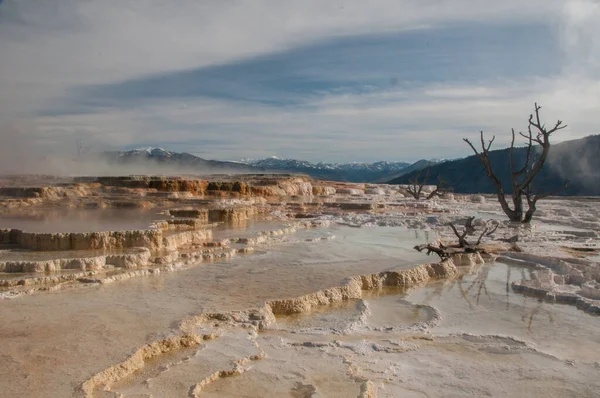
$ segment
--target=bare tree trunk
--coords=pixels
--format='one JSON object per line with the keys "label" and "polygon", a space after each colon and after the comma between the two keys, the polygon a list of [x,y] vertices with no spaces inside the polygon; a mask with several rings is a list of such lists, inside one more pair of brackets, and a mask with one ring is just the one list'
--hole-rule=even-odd
{"label": "bare tree trunk", "polygon": [[[500,185],[496,185],[496,192],[498,200],[504,213],[508,216],[511,221],[521,221],[521,214],[518,213],[517,208],[514,197],[513,198],[513,203],[515,210],[511,209],[509,204],[506,198],[506,196],[502,189]],[[521,211],[522,213],[522,208]]]}
{"label": "bare tree trunk", "polygon": [[[419,170],[416,174],[414,178],[410,183],[409,187],[407,188],[407,192],[412,195],[414,199],[419,200],[421,196],[421,193],[425,184],[429,177],[430,173],[430,164],[429,162],[427,168]],[[426,174],[422,180],[420,180],[421,174],[425,170]]]}
{"label": "bare tree trunk", "polygon": [[512,212],[512,214],[508,214],[510,220],[512,221],[516,221],[517,222],[522,221],[523,217],[523,201],[522,192],[518,192],[518,195],[517,193],[513,193],[513,201],[514,209]]}
{"label": "bare tree trunk", "polygon": [[[512,222],[530,223],[535,212],[537,200],[548,196],[551,194],[532,194],[531,189],[531,183],[542,168],[548,156],[550,148],[550,143],[549,139],[552,133],[565,128],[560,119],[552,129],[547,129],[540,119],[539,110],[542,108],[535,103],[535,113],[529,115],[528,134],[518,133],[527,140],[526,157],[523,167],[516,168],[514,153],[515,145],[515,131],[512,129],[512,140],[510,148],[510,165],[513,208],[511,208],[505,196],[501,181],[494,172],[489,156],[489,151],[495,136],[486,144],[484,138],[483,131],[480,131],[481,151],[477,150],[473,144],[467,138],[463,139],[472,149],[484,168],[486,175],[494,184],[498,200],[504,212]],[[532,157],[532,149],[535,142],[541,147],[541,152],[537,153]],[[524,213],[523,195],[527,197],[528,210]],[[567,187],[568,181],[566,179],[561,190]],[[533,129],[537,132],[534,138]]]}
{"label": "bare tree trunk", "polygon": [[524,217],[522,222],[525,223],[530,223],[536,210],[536,208],[535,204],[531,204]]}

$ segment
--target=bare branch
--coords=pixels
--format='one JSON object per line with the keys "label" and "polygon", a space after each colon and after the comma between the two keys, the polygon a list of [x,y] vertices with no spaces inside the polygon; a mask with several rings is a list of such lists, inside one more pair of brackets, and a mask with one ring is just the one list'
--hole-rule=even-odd
{"label": "bare branch", "polygon": [[548,193],[542,193],[536,194],[532,193],[529,187],[528,188],[525,192],[528,202],[531,200],[531,203],[535,204],[538,200],[546,198],[550,196],[554,196],[561,192],[565,191],[569,187],[570,181],[569,179],[565,179],[562,186]]}
{"label": "bare branch", "polygon": [[497,229],[498,229],[499,225],[497,222],[494,227],[490,231],[486,233],[486,236],[490,236],[494,234]]}
{"label": "bare branch", "polygon": [[483,237],[488,231],[488,227],[486,227],[482,232],[479,237],[475,245],[476,245],[476,246],[480,244]]}
{"label": "bare branch", "polygon": [[556,123],[554,128],[550,130],[546,130],[545,125],[541,124],[540,111],[541,107],[535,103],[535,122],[534,119],[534,114],[530,115],[529,122],[529,127],[534,126],[538,131],[536,138],[531,137],[531,140],[539,144],[542,148],[541,154],[536,154],[537,159],[531,164],[531,168],[526,172],[522,181],[512,189],[519,193],[525,189],[539,172],[543,166],[549,153],[550,143],[549,138],[552,133],[558,130],[565,128],[560,120]]}
{"label": "bare branch", "polygon": [[436,196],[440,196],[444,194],[445,193],[452,191],[454,189],[451,187],[447,187],[445,186],[445,182],[440,175],[439,177],[438,175],[438,183],[434,191],[433,191],[428,195],[426,199],[429,200]]}
{"label": "bare branch", "polygon": [[[526,172],[526,171],[529,167],[531,159],[532,142],[533,142],[532,134],[531,125],[528,126],[528,131],[529,135],[527,136],[520,132],[519,134],[527,139],[527,145],[526,158],[525,162],[523,166],[520,170],[516,171],[514,171],[515,177],[515,181],[517,176],[519,176]],[[511,170],[515,170],[513,169],[511,168]],[[513,186],[515,185],[514,183]]]}
{"label": "bare branch", "polygon": [[490,141],[489,141],[487,147],[485,144],[484,135],[483,131],[480,131],[480,138],[481,142],[482,152],[486,154],[488,153],[494,140],[495,140],[495,136],[494,135]]}
{"label": "bare branch", "polygon": [[455,234],[459,239],[459,240],[464,238],[464,235],[461,235],[456,228],[452,222],[448,223],[448,224],[451,228]]}
{"label": "bare branch", "polygon": [[546,130],[545,124],[542,124],[539,112],[542,106],[538,106],[536,102],[535,107],[535,112],[536,122],[533,121],[533,115],[530,115],[530,124],[537,128],[540,133],[538,136],[539,138],[543,137],[547,139],[551,134],[559,130],[563,129],[567,127],[567,125],[562,125],[563,122],[560,120],[557,121],[552,129]]}
{"label": "bare branch", "polygon": [[474,228],[473,222],[475,219],[475,217],[473,216],[467,219],[465,223],[465,231],[467,235],[473,235],[475,231],[475,226]]}
{"label": "bare branch", "polygon": [[486,226],[480,235],[475,245],[476,246],[480,245],[481,241],[484,236],[489,237],[496,231],[499,225],[500,224],[495,224],[493,228],[490,229],[489,225],[486,225]]}
{"label": "bare branch", "polygon": [[465,222],[462,233],[460,233],[452,222],[448,223],[451,228],[458,239],[458,243],[459,247],[466,247],[470,245],[466,239],[466,237],[474,234],[476,230],[473,225],[473,221],[476,217],[469,217]]}
{"label": "bare branch", "polygon": [[479,155],[479,153],[469,139],[465,138],[463,138],[463,142],[464,140],[472,149],[476,155]]}
{"label": "bare branch", "polygon": [[[420,199],[422,190],[429,178],[430,174],[431,162],[429,162],[427,168],[420,170],[416,172],[415,177],[410,183],[411,184],[407,189],[408,193],[410,193],[416,201]],[[424,178],[420,181],[421,175],[424,169],[426,173]],[[429,195],[426,199],[430,199],[434,195]]]}
{"label": "bare branch", "polygon": [[420,245],[414,246],[414,249],[420,252],[427,250],[426,254],[429,255],[433,253],[435,253],[442,259],[448,258],[450,254],[442,247],[437,247],[430,244],[424,244]]}

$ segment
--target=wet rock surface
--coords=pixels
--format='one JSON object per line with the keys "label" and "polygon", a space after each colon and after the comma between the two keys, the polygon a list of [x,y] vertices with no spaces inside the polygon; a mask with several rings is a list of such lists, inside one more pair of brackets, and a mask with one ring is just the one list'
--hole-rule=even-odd
{"label": "wet rock surface", "polygon": [[[1,391],[8,396],[90,396],[102,397],[183,396],[395,397],[400,396],[596,396],[600,385],[597,379],[600,321],[596,315],[599,301],[598,237],[600,208],[595,200],[548,200],[539,205],[540,215],[530,227],[507,223],[492,197],[451,194],[431,201],[406,199],[401,187],[312,181],[304,177],[262,175],[165,178],[144,176],[93,178],[54,182],[46,187],[7,186],[0,193],[0,280],[0,334],[3,344],[0,378]],[[411,249],[417,244],[455,239],[445,224],[459,223],[468,215],[500,223],[496,236],[483,239],[486,255],[462,253],[442,262]],[[117,221],[91,223],[88,230],[67,230],[98,211],[92,220],[102,220],[103,210],[117,210]],[[53,223],[63,231],[47,231]],[[123,229],[103,230],[116,224]]]}

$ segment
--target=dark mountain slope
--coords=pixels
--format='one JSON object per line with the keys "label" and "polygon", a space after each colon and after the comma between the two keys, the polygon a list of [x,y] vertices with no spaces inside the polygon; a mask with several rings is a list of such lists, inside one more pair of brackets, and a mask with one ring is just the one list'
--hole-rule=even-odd
{"label": "dark mountain slope", "polygon": [[342,164],[334,163],[312,163],[307,161],[292,159],[282,159],[275,157],[255,160],[246,160],[245,163],[252,166],[289,173],[302,173],[318,179],[351,182],[367,182],[386,181],[396,176],[400,175],[405,168],[410,167],[410,163],[400,162],[389,162],[383,161],[372,163],[358,163],[360,162]]}
{"label": "dark mountain slope", "polygon": [[[547,162],[534,181],[534,191],[539,192],[551,192],[561,187],[564,179],[568,177],[571,181],[569,188],[560,195],[584,196],[589,195],[600,195],[600,134],[580,139],[556,144],[551,147]],[[432,166],[427,184],[436,184],[439,176],[458,193],[495,193],[494,187],[490,180],[485,176],[483,168],[475,155],[466,158],[447,162]],[[490,152],[490,158],[496,174],[502,181],[506,193],[510,192],[509,148]],[[391,184],[405,184],[414,179],[416,171],[387,182]],[[515,157],[518,166],[524,162],[526,155],[526,148],[515,148]]]}
{"label": "dark mountain slope", "polygon": [[387,181],[395,179],[412,172],[420,170],[426,168],[429,164],[433,165],[439,163],[432,161],[422,159],[393,174],[386,177],[381,178],[373,182],[382,183],[386,183]]}

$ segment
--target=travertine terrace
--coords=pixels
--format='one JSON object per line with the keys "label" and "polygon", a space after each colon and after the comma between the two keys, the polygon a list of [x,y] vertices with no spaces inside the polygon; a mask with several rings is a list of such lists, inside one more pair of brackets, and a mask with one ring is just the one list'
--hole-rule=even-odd
{"label": "travertine terrace", "polygon": [[[0,334],[3,346],[0,364],[0,396],[172,397],[181,396],[286,397],[513,396],[527,392],[526,396],[597,396],[600,346],[600,244],[600,205],[596,198],[555,198],[544,201],[532,226],[513,225],[505,220],[496,202],[489,196],[448,194],[430,201],[410,199],[402,186],[316,181],[296,175],[216,175],[171,177],[149,176],[62,178],[46,176],[0,178]],[[485,253],[460,253],[443,261],[412,250],[419,243],[453,240],[447,222],[458,222],[474,215],[477,223],[492,222],[500,224],[494,236],[484,238]]]}

